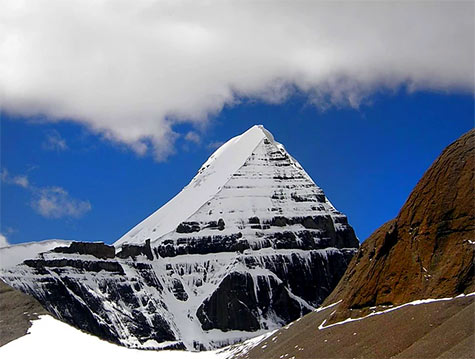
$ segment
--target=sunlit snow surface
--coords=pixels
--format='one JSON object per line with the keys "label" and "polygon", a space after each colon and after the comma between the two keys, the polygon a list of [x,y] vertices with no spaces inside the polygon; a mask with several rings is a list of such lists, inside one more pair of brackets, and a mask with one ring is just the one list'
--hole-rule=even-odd
{"label": "sunlit snow surface", "polygon": [[43,315],[40,319],[33,322],[28,334],[0,348],[0,357],[5,358],[42,358],[57,359],[94,358],[113,357],[114,359],[127,358],[179,359],[192,358],[202,359],[213,358],[226,358],[226,355],[217,353],[217,351],[201,352],[171,351],[150,351],[146,350],[130,349],[106,342],[96,337],[80,331],[48,315]]}
{"label": "sunlit snow surface", "polygon": [[157,351],[130,349],[104,341],[92,335],[83,332],[48,315],[42,315],[40,319],[32,322],[32,326],[26,335],[7,344],[0,348],[0,357],[4,358],[71,359],[99,358],[110,357],[117,359],[151,358],[156,359],[220,359],[231,358],[237,354],[243,354],[274,333],[270,332],[237,345],[218,350],[197,352],[170,350]]}
{"label": "sunlit snow surface", "polygon": [[254,126],[244,133],[231,139],[214,152],[201,168],[198,173],[186,187],[172,199],[157,211],[133,228],[115,243],[115,247],[127,243],[142,243],[151,236],[158,238],[176,228],[179,223],[185,220],[198,210],[208,200],[213,197],[230,178],[244,163],[263,139],[272,136],[260,126]]}
{"label": "sunlit snow surface", "polygon": [[[295,193],[307,197],[324,196],[323,191],[318,187],[295,159],[287,153],[283,145],[275,141],[271,133],[261,126],[257,124],[241,135],[233,138],[220,147],[202,166],[196,175],[186,187],[166,204],[136,226],[114,243],[117,248],[126,243],[143,244],[146,239],[151,239],[152,245],[167,234],[167,239],[182,221],[205,221],[222,217],[226,223],[227,230],[242,230],[240,220],[255,216],[262,218],[271,218],[277,214],[272,209],[279,209],[280,213],[293,213],[300,216],[332,213],[337,217],[342,216],[327,199],[315,209],[307,202],[297,202],[290,197],[283,201],[277,198],[290,190],[285,186],[291,185]],[[269,162],[279,162],[269,166]]]}

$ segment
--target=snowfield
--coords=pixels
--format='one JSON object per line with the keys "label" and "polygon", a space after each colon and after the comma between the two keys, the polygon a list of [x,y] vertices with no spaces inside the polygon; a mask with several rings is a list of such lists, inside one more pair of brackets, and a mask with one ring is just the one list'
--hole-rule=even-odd
{"label": "snowfield", "polygon": [[0,348],[0,358],[10,358],[65,359],[75,359],[112,357],[116,359],[152,358],[157,359],[221,359],[232,358],[236,353],[244,354],[274,332],[270,332],[237,345],[218,350],[197,352],[170,350],[157,351],[132,349],[113,344],[81,331],[48,315],[42,315],[40,319],[32,322],[32,326],[26,335],[5,345]]}

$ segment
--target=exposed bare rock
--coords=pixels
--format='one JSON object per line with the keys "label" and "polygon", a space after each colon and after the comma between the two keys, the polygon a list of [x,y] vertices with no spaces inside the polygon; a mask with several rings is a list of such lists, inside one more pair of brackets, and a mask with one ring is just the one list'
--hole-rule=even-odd
{"label": "exposed bare rock", "polygon": [[447,147],[424,175],[412,192],[396,218],[380,227],[364,242],[350,264],[344,276],[332,294],[326,299],[325,304],[343,300],[342,304],[334,316],[333,321],[355,314],[352,310],[361,309],[377,305],[405,303],[416,299],[427,298],[453,297],[461,293],[474,292],[473,270],[475,242],[474,175],[475,145],[475,130],[472,130]]}
{"label": "exposed bare rock", "polygon": [[73,242],[67,247],[57,247],[53,249],[54,252],[61,253],[67,253],[86,254],[91,255],[97,258],[103,259],[114,258],[115,254],[115,249],[113,246],[109,246],[101,242]]}

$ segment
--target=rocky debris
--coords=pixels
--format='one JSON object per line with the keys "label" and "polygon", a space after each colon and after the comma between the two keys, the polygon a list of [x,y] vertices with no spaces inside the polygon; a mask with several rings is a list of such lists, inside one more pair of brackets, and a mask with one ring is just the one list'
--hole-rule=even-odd
{"label": "rocky debris", "polygon": [[199,223],[195,222],[183,222],[178,225],[177,230],[176,228],[177,233],[186,233],[199,232],[201,228],[200,227]]}
{"label": "rocky debris", "polygon": [[188,295],[185,290],[181,281],[181,280],[174,278],[172,281],[172,292],[177,299],[181,301],[187,301],[188,299]]}
{"label": "rocky debris", "polygon": [[325,304],[343,300],[342,304],[332,320],[336,321],[351,314],[355,315],[354,310],[380,305],[395,305],[423,298],[453,297],[459,294],[474,291],[473,270],[475,242],[474,174],[475,164],[475,130],[472,130],[447,147],[427,171],[412,192],[396,218],[380,227],[363,243],[334,292],[326,299]]}
{"label": "rocky debris", "polygon": [[115,257],[115,246],[109,246],[101,242],[73,242],[67,247],[57,247],[53,249],[54,252],[61,253],[74,253],[81,254],[92,255],[100,259],[107,259]]}

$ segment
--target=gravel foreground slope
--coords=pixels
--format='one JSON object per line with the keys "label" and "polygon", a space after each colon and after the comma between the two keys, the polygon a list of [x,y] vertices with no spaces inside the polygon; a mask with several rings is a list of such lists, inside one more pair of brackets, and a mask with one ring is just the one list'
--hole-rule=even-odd
{"label": "gravel foreground slope", "polygon": [[[327,359],[364,358],[413,358],[475,358],[474,324],[475,296],[470,296],[441,301],[406,306],[378,315],[369,316],[359,320],[335,325],[322,329],[318,327],[338,308],[334,306],[317,312],[313,312],[290,325],[281,329],[249,351],[238,358],[245,359],[314,359],[323,358]],[[390,309],[387,307],[374,308],[373,312]]]}

